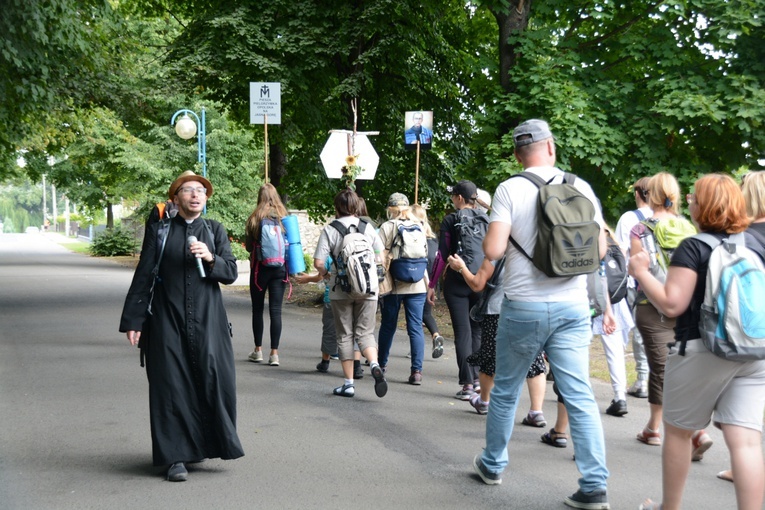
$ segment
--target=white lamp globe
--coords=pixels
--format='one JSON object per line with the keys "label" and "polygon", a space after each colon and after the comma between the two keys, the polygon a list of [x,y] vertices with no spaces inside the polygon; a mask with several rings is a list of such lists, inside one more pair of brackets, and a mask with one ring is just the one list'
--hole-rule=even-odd
{"label": "white lamp globe", "polygon": [[187,140],[191,138],[195,135],[197,131],[197,127],[195,123],[188,115],[184,114],[177,122],[175,126],[175,130],[178,136],[182,139]]}

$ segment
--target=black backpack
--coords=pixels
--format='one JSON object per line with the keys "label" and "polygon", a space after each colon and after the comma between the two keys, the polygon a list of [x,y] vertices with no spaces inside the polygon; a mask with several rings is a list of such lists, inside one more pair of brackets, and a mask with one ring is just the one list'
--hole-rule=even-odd
{"label": "black backpack", "polygon": [[456,234],[456,242],[452,248],[452,253],[455,253],[461,257],[470,271],[475,274],[481,266],[484,256],[482,245],[488,229],[489,220],[487,215],[483,212],[476,209],[466,208],[455,212],[457,221],[454,226]]}
{"label": "black backpack", "polygon": [[606,305],[604,293],[607,289],[609,299],[612,305],[617,303],[626,297],[628,277],[627,261],[619,245],[614,239],[607,235],[606,237],[608,246],[604,260],[605,277],[606,281],[604,285],[599,271],[593,272],[587,275],[588,294],[590,303],[590,308],[594,310],[594,316],[602,315]]}

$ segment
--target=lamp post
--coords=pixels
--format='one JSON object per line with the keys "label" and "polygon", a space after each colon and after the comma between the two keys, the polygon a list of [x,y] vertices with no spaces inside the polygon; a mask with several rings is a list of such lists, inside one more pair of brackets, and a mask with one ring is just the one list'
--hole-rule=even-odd
{"label": "lamp post", "polygon": [[[198,160],[202,165],[203,177],[207,178],[206,165],[206,137],[205,110],[203,106],[201,109],[201,118],[193,111],[186,109],[178,110],[173,116],[171,120],[171,125],[175,126],[175,131],[180,138],[187,140],[193,137],[197,132],[197,126],[199,126],[198,139]],[[182,114],[182,115],[176,123],[176,118]],[[194,121],[189,115],[196,119],[196,124]]]}

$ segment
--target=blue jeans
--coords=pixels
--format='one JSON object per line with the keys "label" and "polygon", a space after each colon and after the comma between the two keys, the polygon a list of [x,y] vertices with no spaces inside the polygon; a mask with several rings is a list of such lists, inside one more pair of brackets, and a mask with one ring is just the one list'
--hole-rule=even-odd
{"label": "blue jeans", "polygon": [[388,294],[381,299],[381,323],[378,336],[379,362],[381,366],[387,366],[389,355],[398,321],[399,310],[403,301],[405,313],[407,332],[410,340],[411,362],[411,370],[422,371],[424,352],[424,335],[422,325],[423,309],[426,297],[424,292],[419,294]]}
{"label": "blue jeans", "polygon": [[496,341],[496,370],[486,426],[486,447],[481,458],[488,471],[501,473],[508,464],[507,446],[512,434],[518,401],[529,367],[540,350],[544,350],[552,366],[558,388],[563,397],[569,415],[571,435],[573,439],[576,464],[582,476],[579,480],[580,489],[585,492],[606,488],[609,473],[606,467],[604,439],[600,415],[589,379],[589,349],[592,333],[587,302],[518,302],[505,299],[502,306]]}

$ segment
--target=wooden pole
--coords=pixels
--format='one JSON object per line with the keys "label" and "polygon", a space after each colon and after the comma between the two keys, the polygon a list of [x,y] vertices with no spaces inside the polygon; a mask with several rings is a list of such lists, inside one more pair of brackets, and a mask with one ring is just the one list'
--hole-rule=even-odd
{"label": "wooden pole", "polygon": [[268,174],[269,155],[268,152],[269,148],[268,141],[268,135],[267,124],[268,126],[267,118],[267,114],[264,114],[264,153],[265,159],[264,163],[265,173],[265,183],[269,183]]}
{"label": "wooden pole", "polygon": [[415,184],[414,203],[417,204],[418,202],[418,187],[419,175],[420,153],[420,141],[418,136],[416,144],[416,165]]}

